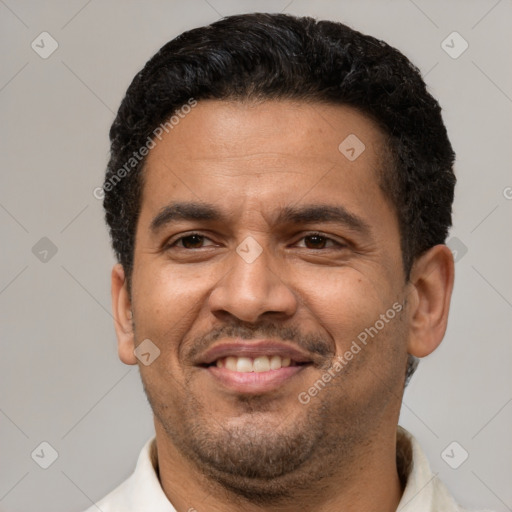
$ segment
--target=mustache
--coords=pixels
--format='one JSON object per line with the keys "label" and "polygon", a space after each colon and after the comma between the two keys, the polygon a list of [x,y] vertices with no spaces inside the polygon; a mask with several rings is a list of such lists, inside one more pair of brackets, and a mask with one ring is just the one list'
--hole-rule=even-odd
{"label": "mustache", "polygon": [[255,326],[244,322],[239,322],[226,325],[213,330],[204,336],[196,338],[193,343],[184,344],[184,352],[185,359],[193,361],[201,354],[208,349],[218,340],[222,338],[239,338],[244,340],[261,339],[269,339],[295,343],[296,346],[301,348],[311,354],[317,360],[321,358],[323,360],[328,357],[332,357],[335,353],[334,344],[324,337],[311,333],[302,333],[298,327],[294,326],[284,326],[273,322],[269,322]]}

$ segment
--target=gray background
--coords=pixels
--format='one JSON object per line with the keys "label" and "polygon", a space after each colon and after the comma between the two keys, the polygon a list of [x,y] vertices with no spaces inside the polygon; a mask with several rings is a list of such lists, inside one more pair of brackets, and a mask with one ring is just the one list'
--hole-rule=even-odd
{"label": "gray background", "polygon": [[[510,63],[512,7],[511,0],[451,1],[244,1],[225,0],[169,1],[26,1],[0,0],[2,63],[0,74],[1,150],[0,222],[2,229],[0,300],[2,319],[0,426],[0,511],[47,512],[80,511],[110,491],[131,473],[142,445],[153,433],[152,416],[142,390],[137,368],[125,366],[117,359],[116,342],[110,310],[110,269],[114,262],[100,204],[92,190],[101,184],[108,153],[108,130],[131,78],[162,45],[186,29],[213,22],[223,15],[255,11],[284,12],[342,21],[359,30],[383,39],[403,51],[421,70],[433,94],[439,99],[457,157],[458,183],[450,245],[457,250],[456,282],[448,331],[442,346],[422,362],[405,395],[401,423],[419,439],[433,467],[462,505],[512,511],[512,439],[512,346],[509,339],[512,326],[511,148],[512,70]],[[455,30],[470,44],[467,50],[455,60],[440,45]],[[46,30],[60,46],[45,60],[30,45]],[[44,440],[58,452],[58,459],[46,470],[37,465],[51,454],[30,457]],[[453,440],[460,444],[450,453],[453,465],[467,450],[470,458],[453,470],[440,455]],[[48,242],[46,236],[58,250],[54,255]],[[460,50],[461,40],[449,44]]]}

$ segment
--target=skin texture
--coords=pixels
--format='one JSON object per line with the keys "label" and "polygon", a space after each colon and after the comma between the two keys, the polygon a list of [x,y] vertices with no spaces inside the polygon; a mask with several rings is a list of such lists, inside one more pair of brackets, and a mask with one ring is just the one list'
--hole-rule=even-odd
{"label": "skin texture", "polygon": [[[142,381],[154,413],[160,478],[163,490],[179,512],[193,508],[200,511],[295,511],[299,502],[302,511],[395,511],[402,493],[395,462],[396,434],[408,353],[422,358],[437,348],[445,332],[453,281],[453,255],[445,245],[434,246],[415,261],[410,280],[405,282],[396,212],[378,185],[384,136],[373,122],[350,107],[282,101],[247,103],[203,100],[148,153],[142,203],[137,229],[131,298],[120,264],[112,270],[112,295],[120,360],[127,364],[139,364]],[[195,365],[198,354],[222,340],[231,341],[238,337],[249,340],[273,339],[287,342],[306,351],[314,362],[276,388],[260,394],[240,393],[222,386],[207,369]],[[339,205],[362,220],[368,229],[363,233],[341,222],[275,223],[278,212],[286,206]],[[364,330],[374,325],[395,303],[403,308],[305,405],[297,397],[316,383]],[[206,202],[215,205],[226,217],[225,221],[179,220],[152,233],[150,225],[159,212],[172,201]],[[148,338],[160,349],[160,357],[146,367],[134,355],[134,348]],[[366,146],[362,154],[351,162],[337,148],[349,134],[355,134]],[[250,235],[260,246],[263,252],[249,264],[235,250]],[[202,237],[176,241],[197,231]],[[319,232],[324,238],[310,237]]]}

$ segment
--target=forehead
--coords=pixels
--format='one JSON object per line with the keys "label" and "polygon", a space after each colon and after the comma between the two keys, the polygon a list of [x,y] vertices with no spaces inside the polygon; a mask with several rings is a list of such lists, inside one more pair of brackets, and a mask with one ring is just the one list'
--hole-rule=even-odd
{"label": "forehead", "polygon": [[328,196],[348,209],[362,213],[366,203],[385,201],[377,181],[383,165],[384,136],[375,123],[354,109],[346,106],[286,101],[236,102],[206,100],[198,102],[187,114],[175,119],[150,151],[145,161],[141,217],[147,212],[157,212],[174,199],[214,203],[227,210],[239,213],[250,205],[262,214],[272,214],[281,205],[297,204],[302,201],[312,204],[326,201]]}
{"label": "forehead", "polygon": [[[159,140],[155,139],[156,147],[151,150],[147,160],[148,165],[172,149],[174,158],[178,159],[185,154],[187,159],[222,158],[230,159],[245,158],[255,154],[261,156],[275,152],[299,158],[320,157],[338,161],[340,154],[340,144],[350,136],[347,142],[359,144],[355,149],[361,150],[358,140],[366,146],[365,154],[366,160],[382,147],[385,139],[377,124],[351,106],[279,100],[252,102],[201,100],[185,114],[172,117],[173,123],[169,124]],[[350,153],[345,153],[345,157],[354,158]]]}

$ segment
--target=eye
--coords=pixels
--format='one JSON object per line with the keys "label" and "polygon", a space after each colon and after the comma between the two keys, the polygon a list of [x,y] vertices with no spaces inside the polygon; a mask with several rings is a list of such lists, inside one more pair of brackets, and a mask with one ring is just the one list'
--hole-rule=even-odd
{"label": "eye", "polygon": [[308,242],[306,242],[306,248],[315,249],[325,249],[325,243],[330,242],[339,248],[344,248],[345,245],[332,239],[332,238],[326,236],[321,233],[311,233],[306,235],[299,240],[309,240],[309,245],[313,245],[313,247],[308,247]]}
{"label": "eye", "polygon": [[201,248],[201,244],[206,240],[211,240],[203,235],[199,233],[189,233],[188,235],[182,236],[170,243],[166,245],[166,248],[169,249],[173,247],[188,249],[197,249]]}
{"label": "eye", "polygon": [[[321,250],[335,247],[342,248],[346,247],[346,245],[336,241],[329,237],[321,233],[314,232],[306,235],[299,240],[305,240],[305,247],[309,249]],[[175,247],[182,249],[190,249],[190,250],[203,248],[203,244],[205,240],[211,240],[207,237],[199,233],[189,233],[188,235],[182,236],[167,244],[165,249],[169,249]],[[335,245],[329,247],[325,247],[328,242]]]}

